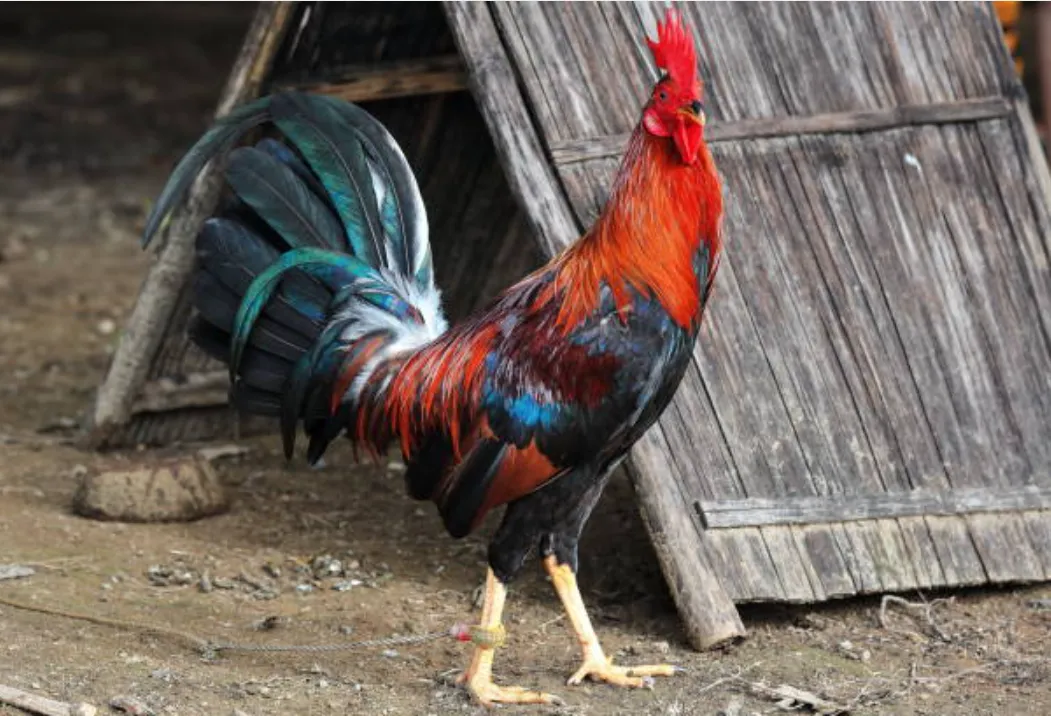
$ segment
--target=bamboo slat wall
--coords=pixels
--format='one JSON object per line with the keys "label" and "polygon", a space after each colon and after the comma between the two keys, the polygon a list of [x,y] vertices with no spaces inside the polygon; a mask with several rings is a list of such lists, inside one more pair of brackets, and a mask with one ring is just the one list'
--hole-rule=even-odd
{"label": "bamboo slat wall", "polygon": [[[706,588],[690,572],[711,568],[734,601],[807,601],[886,590],[1051,578],[1051,466],[1051,227],[1048,174],[996,17],[988,5],[972,3],[681,3],[701,49],[712,147],[726,187],[725,259],[691,370],[669,411],[640,444],[631,462],[647,522],[656,533],[673,524],[676,544],[659,552],[681,609],[690,612],[688,591]],[[534,130],[558,179],[545,200],[561,200],[580,230],[591,223],[604,202],[624,144],[656,77],[642,37],[664,10],[658,3],[490,4],[488,20],[476,10],[451,2],[447,12],[480,95],[494,90],[482,72],[501,61],[477,29],[491,21],[535,119]],[[521,156],[501,154],[510,175],[543,176]],[[576,238],[549,222],[538,229],[545,244],[558,245]],[[485,113],[494,135],[510,131],[500,113]]]}

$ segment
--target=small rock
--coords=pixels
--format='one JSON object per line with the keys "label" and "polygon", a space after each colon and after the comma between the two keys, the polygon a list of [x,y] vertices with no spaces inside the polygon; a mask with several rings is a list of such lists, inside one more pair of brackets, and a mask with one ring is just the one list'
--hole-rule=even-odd
{"label": "small rock", "polygon": [[181,567],[173,567],[165,565],[152,565],[147,570],[146,575],[152,585],[157,586],[183,586],[194,582],[195,578],[192,572]]}
{"label": "small rock", "polygon": [[1037,610],[1051,610],[1051,599],[1043,598],[1045,599],[1033,599],[1026,602],[1027,607]]}
{"label": "small rock", "polygon": [[860,652],[860,660],[863,662],[867,662],[871,660],[871,652],[867,649]]}
{"label": "small rock", "polygon": [[396,659],[399,655],[397,651],[392,649],[387,649],[382,652],[382,654],[385,658]]}
{"label": "small rock", "polygon": [[285,624],[285,620],[281,617],[277,615],[271,615],[257,622],[253,625],[255,629],[262,631],[271,631]]}
{"label": "small rock", "polygon": [[14,564],[0,564],[0,581],[5,580],[23,578],[31,576],[35,574],[35,570],[31,567]]}
{"label": "small rock", "polygon": [[198,583],[198,588],[200,592],[205,593],[209,593],[213,591],[214,587],[212,582],[208,574],[204,573],[201,577]]}
{"label": "small rock", "polygon": [[362,580],[356,579],[351,579],[349,580],[343,580],[332,585],[331,589],[340,592],[348,591],[355,587],[359,586],[363,584]]}
{"label": "small rock", "polygon": [[113,334],[116,329],[116,323],[111,319],[103,319],[98,323],[96,328],[100,334],[108,336]]}
{"label": "small rock", "polygon": [[96,716],[98,712],[94,706],[86,703],[81,702],[72,706],[69,711],[70,716]]}
{"label": "small rock", "polygon": [[175,675],[170,669],[166,668],[153,670],[150,674],[150,678],[156,679],[170,683],[175,680]]}
{"label": "small rock", "polygon": [[325,554],[317,557],[313,560],[311,565],[315,577],[319,579],[340,576],[343,572],[343,565],[341,561],[329,555]]}
{"label": "small rock", "polygon": [[654,647],[657,652],[662,655],[667,655],[670,651],[670,646],[669,642],[661,640],[655,643]]}
{"label": "small rock", "polygon": [[276,579],[280,578],[282,573],[280,567],[268,561],[262,568],[265,573],[272,578]]}
{"label": "small rock", "polygon": [[340,625],[339,630],[340,634],[345,635],[349,635],[353,634],[354,630],[353,626],[345,625]]}
{"label": "small rock", "polygon": [[131,716],[156,716],[155,710],[153,710],[142,701],[136,698],[128,696],[116,696],[109,700],[110,707],[118,711],[129,714]]}
{"label": "small rock", "polygon": [[236,589],[237,583],[235,580],[223,578],[214,578],[211,582],[216,589],[229,590]]}
{"label": "small rock", "polygon": [[311,593],[314,589],[313,585],[307,584],[298,584],[295,588],[296,592],[302,594],[306,594]]}
{"label": "small rock", "polygon": [[197,459],[169,460],[153,467],[144,466],[127,470],[117,470],[84,475],[73,501],[73,508],[76,513],[89,518],[135,522],[155,522],[188,521],[224,512],[229,506],[229,500],[217,475],[207,462]]}

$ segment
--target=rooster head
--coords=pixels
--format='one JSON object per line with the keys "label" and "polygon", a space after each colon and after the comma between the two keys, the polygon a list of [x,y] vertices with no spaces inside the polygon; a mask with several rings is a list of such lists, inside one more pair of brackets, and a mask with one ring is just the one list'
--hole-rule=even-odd
{"label": "rooster head", "polygon": [[671,137],[683,162],[690,165],[695,161],[701,144],[705,117],[702,99],[703,87],[697,75],[696,53],[692,37],[683,25],[681,14],[676,10],[668,10],[665,21],[657,24],[658,36],[656,41],[647,37],[647,42],[658,68],[664,70],[665,74],[656,85],[643,113],[643,125],[648,132],[659,137]]}

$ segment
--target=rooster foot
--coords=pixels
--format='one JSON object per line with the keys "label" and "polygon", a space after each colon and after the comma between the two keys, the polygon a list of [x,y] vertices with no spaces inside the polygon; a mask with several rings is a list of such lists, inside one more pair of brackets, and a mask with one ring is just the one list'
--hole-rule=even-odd
{"label": "rooster foot", "polygon": [[598,681],[603,681],[615,686],[631,688],[653,688],[655,676],[670,676],[685,671],[680,667],[662,664],[625,667],[614,665],[611,659],[600,653],[585,659],[584,663],[568,680],[568,685],[579,685],[586,678]]}
{"label": "rooster foot", "polygon": [[483,706],[490,707],[498,703],[527,704],[563,704],[562,699],[558,696],[542,692],[528,690],[522,687],[511,686],[507,687],[498,686],[489,679],[480,674],[469,677],[465,674],[460,676],[458,682],[466,685],[473,698]]}

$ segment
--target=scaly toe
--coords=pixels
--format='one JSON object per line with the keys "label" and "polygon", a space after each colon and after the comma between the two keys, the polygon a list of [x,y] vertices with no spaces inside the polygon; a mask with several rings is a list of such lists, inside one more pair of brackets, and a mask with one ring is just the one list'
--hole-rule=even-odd
{"label": "scaly toe", "polygon": [[598,681],[603,681],[612,685],[629,688],[653,688],[654,682],[653,676],[669,676],[685,671],[678,667],[667,665],[650,665],[627,667],[613,665],[609,660],[596,660],[588,660],[568,681],[569,685],[578,685],[586,678]]}
{"label": "scaly toe", "polygon": [[468,681],[468,688],[473,697],[484,706],[489,707],[497,703],[528,704],[560,704],[564,703],[562,699],[555,695],[526,689],[522,687],[512,686],[505,687],[499,686],[489,681],[479,682]]}

